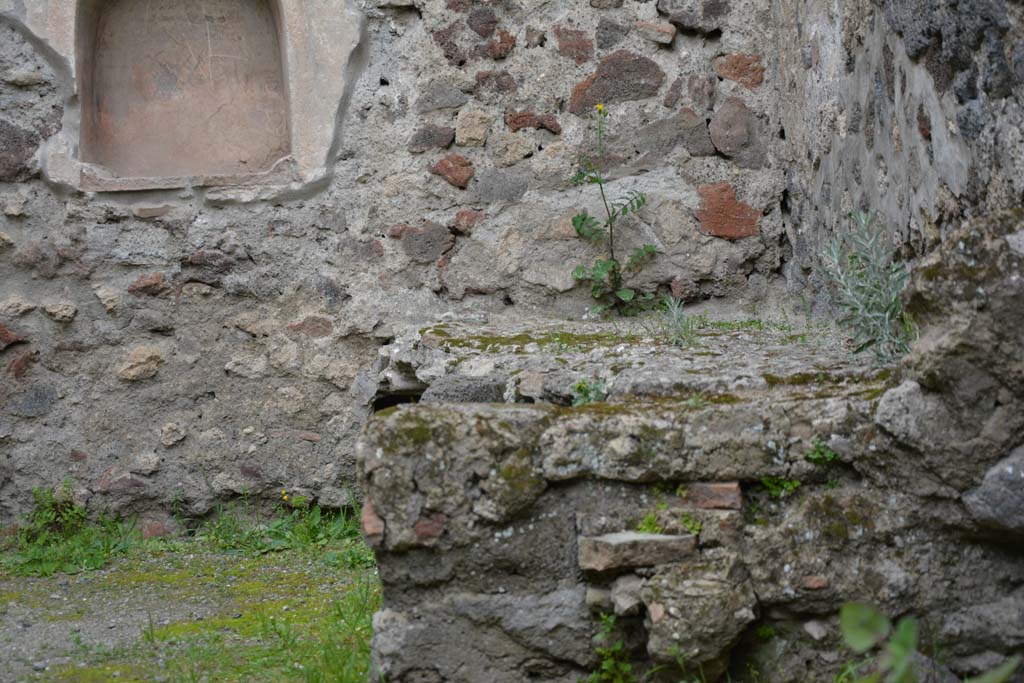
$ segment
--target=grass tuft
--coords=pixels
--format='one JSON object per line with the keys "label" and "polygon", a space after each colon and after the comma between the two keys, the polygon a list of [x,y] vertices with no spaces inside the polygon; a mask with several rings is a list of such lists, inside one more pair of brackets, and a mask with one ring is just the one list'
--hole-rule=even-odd
{"label": "grass tuft", "polygon": [[133,521],[126,522],[101,516],[95,521],[90,521],[86,510],[73,501],[70,484],[66,482],[55,492],[42,487],[33,490],[35,502],[34,508],[5,547],[5,552],[0,558],[0,567],[17,576],[50,576],[59,572],[71,574],[102,568],[116,556],[124,554],[142,541]]}

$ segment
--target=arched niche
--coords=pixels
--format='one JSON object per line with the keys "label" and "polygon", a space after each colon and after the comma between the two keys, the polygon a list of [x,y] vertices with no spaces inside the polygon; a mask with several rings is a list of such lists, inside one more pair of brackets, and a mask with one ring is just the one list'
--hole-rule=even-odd
{"label": "arched niche", "polygon": [[290,153],[289,103],[278,0],[81,0],[78,8],[76,51],[80,82],[80,159],[116,178],[228,177],[264,173]]}

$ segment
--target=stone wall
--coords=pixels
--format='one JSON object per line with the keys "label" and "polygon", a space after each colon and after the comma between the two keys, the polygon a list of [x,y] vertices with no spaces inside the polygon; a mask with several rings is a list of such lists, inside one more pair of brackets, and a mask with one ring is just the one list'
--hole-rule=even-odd
{"label": "stone wall", "polygon": [[853,0],[836,5],[809,0],[781,0],[773,5],[779,36],[780,89],[794,96],[780,98],[780,115],[791,143],[786,188],[790,213],[786,228],[796,256],[785,270],[790,283],[801,287],[811,274],[813,259],[823,240],[842,230],[851,210],[875,211],[910,261],[934,250],[943,236],[960,227],[961,220],[1024,204],[1024,109],[1024,30],[1019,3],[997,0],[967,3]]}
{"label": "stone wall", "polygon": [[[924,680],[957,681],[998,664],[1024,646],[1019,616],[1023,598],[1021,451],[1002,450],[1024,438],[1017,399],[999,392],[973,414],[949,412],[905,373],[852,358],[833,337],[816,335],[795,345],[788,329],[708,330],[687,348],[675,348],[642,333],[609,333],[608,328],[525,321],[514,327],[439,325],[398,340],[390,352],[389,376],[428,385],[420,404],[381,412],[370,421],[360,447],[364,488],[363,529],[378,558],[385,604],[375,618],[374,652],[377,681],[577,681],[600,662],[590,637],[600,628],[599,614],[615,615],[625,658],[639,671],[661,665],[661,680],[679,681],[678,656],[709,680],[796,682],[833,680],[848,659],[837,624],[840,606],[854,600],[875,604],[892,616],[914,614],[921,622]],[[1020,257],[1004,237],[1024,234],[1019,216],[974,229],[986,235],[970,251],[990,264],[976,282],[988,288],[1020,268]],[[988,377],[979,358],[964,368],[971,347],[954,334],[953,341],[917,354],[914,362],[949,380]],[[958,301],[946,288],[956,268],[934,270],[918,301]],[[607,386],[606,402],[570,407],[571,387],[581,379]],[[992,326],[981,312],[973,325],[1020,349],[1020,326]],[[1020,377],[1020,356],[998,360],[1005,373]],[[1002,302],[1020,312],[1020,285]]]}
{"label": "stone wall", "polygon": [[[935,681],[954,681],[990,668],[1024,647],[1018,621],[1024,576],[1020,574],[1023,325],[1021,139],[1021,8],[1015,3],[780,3],[769,8],[778,46],[764,61],[775,96],[773,162],[786,176],[776,200],[785,234],[781,265],[789,291],[828,306],[814,271],[815,254],[855,210],[876,211],[916,274],[905,300],[922,333],[911,354],[886,377],[863,375],[848,359],[809,358],[773,337],[700,340],[701,353],[681,354],[644,337],[523,323],[517,328],[434,326],[392,346],[382,377],[394,387],[416,387],[426,404],[384,413],[371,420],[363,440],[364,530],[378,552],[386,604],[375,620],[375,665],[382,681],[577,680],[598,663],[594,648],[582,648],[583,636],[598,631],[598,613],[616,614],[625,651],[636,667],[667,666],[661,673],[674,681],[677,653],[713,679],[784,681],[832,680],[844,662],[836,612],[849,599],[879,604],[890,616],[916,614],[930,638],[919,666]],[[570,387],[581,378],[608,384],[607,404],[569,408]],[[807,464],[815,443],[827,445],[838,457],[825,472]],[[772,476],[800,482],[796,495],[770,495]],[[694,27],[709,12],[692,4],[678,12]],[[460,402],[500,401],[536,404],[501,407]],[[638,533],[652,518],[662,534]],[[726,23],[721,40],[740,27]]]}
{"label": "stone wall", "polygon": [[378,347],[407,325],[429,321],[441,313],[578,316],[588,307],[588,293],[569,276],[574,266],[601,254],[574,235],[569,219],[578,210],[599,211],[595,193],[568,182],[581,154],[593,153],[592,108],[604,102],[612,113],[606,166],[614,193],[643,189],[650,203],[622,228],[620,249],[651,241],[660,253],[636,284],[663,293],[756,305],[779,287],[786,253],[782,206],[785,152],[775,85],[779,68],[770,5],[748,0],[694,10],[685,3],[391,2],[342,5],[332,0],[276,4],[290,101],[292,154],[270,174],[227,177],[184,173],[172,178],[120,178],[79,155],[81,56],[72,4],[0,2],[0,199],[0,321],[4,336],[0,390],[0,517],[8,522],[26,508],[32,487],[71,479],[81,499],[96,508],[203,515],[220,499],[296,488],[328,505],[345,504],[353,491],[352,445],[378,391],[375,367]]}
{"label": "stone wall", "polygon": [[[956,674],[980,671],[1022,647],[1019,471],[1024,433],[1021,300],[1022,92],[1021,5],[1003,0],[826,3],[819,0],[478,0],[275,1],[289,107],[289,152],[268,172],[219,176],[197,169],[171,177],[120,177],[81,156],[82,63],[74,2],[0,0],[0,524],[12,523],[31,501],[31,487],[69,481],[90,509],[142,514],[145,528],[164,529],[172,514],[194,519],[241,495],[276,501],[281,487],[335,507],[366,495],[364,527],[378,551],[387,604],[377,619],[376,667],[393,681],[453,681],[483,666],[492,680],[573,680],[592,666],[595,613],[616,611],[629,650],[641,665],[671,661],[675,648],[713,674],[755,664],[774,680],[825,680],[837,669],[835,609],[857,597],[924,617]],[[573,213],[600,210],[595,194],[568,181],[581,155],[594,154],[593,107],[600,102],[612,112],[605,166],[614,193],[644,190],[650,202],[622,225],[620,249],[653,242],[659,253],[635,284],[718,310],[773,311],[826,301],[812,271],[816,252],[856,207],[878,211],[907,259],[918,266],[907,302],[923,327],[916,350],[901,366],[879,374],[827,335],[806,350],[783,330],[710,336],[694,355],[600,328],[573,331],[540,318],[579,318],[590,300],[570,275],[573,266],[601,255],[572,232]],[[612,400],[605,408],[567,409],[569,387],[583,376],[608,381]],[[800,478],[801,495],[777,498],[762,490],[764,477]],[[834,469],[817,470],[802,456],[820,439],[838,454]],[[369,424],[357,464],[356,443],[371,411],[422,396],[425,405],[383,413]],[[637,537],[638,518],[650,513],[668,534]],[[442,318],[496,327],[437,326]],[[780,637],[759,641],[758,627],[770,626]],[[536,405],[446,405],[479,401]]]}

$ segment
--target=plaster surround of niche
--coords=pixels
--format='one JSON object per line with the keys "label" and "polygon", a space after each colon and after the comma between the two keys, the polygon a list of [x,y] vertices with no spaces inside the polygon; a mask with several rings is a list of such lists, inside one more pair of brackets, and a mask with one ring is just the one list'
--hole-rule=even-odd
{"label": "plaster surround of niche", "polygon": [[[86,191],[123,191],[180,188],[190,186],[223,187],[304,186],[328,175],[340,108],[350,81],[349,61],[360,40],[362,15],[348,0],[206,0],[206,17],[237,19],[235,27],[222,27],[219,46],[237,48],[245,41],[258,57],[245,73],[223,70],[221,84],[233,91],[229,98],[239,130],[232,142],[235,160],[203,149],[216,135],[216,129],[189,137],[187,127],[171,131],[184,144],[174,158],[159,160],[160,152],[171,148],[151,140],[157,129],[141,127],[129,132],[139,140],[151,139],[133,158],[109,145],[118,135],[117,129],[100,135],[94,113],[95,85],[106,89],[120,81],[128,92],[114,95],[108,105],[122,110],[144,90],[162,82],[154,73],[133,76],[130,64],[145,45],[131,25],[138,20],[131,4],[142,0],[0,0],[0,14],[18,23],[44,45],[70,76],[63,130],[47,142],[41,151],[43,171],[49,180]],[[154,3],[165,8],[166,22],[182,21],[176,0]],[[127,29],[126,41],[96,52],[98,41],[114,39]],[[107,37],[97,22],[106,15]],[[185,83],[163,81],[167,87],[185,87]],[[202,104],[199,90],[192,95],[196,105]],[[179,5],[185,10],[194,0],[186,0]],[[211,40],[211,55],[219,42]]]}

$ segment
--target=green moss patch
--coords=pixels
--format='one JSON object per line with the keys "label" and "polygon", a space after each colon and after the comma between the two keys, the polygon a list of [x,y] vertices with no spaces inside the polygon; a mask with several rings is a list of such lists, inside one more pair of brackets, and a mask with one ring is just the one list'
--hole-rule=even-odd
{"label": "green moss patch", "polygon": [[447,349],[468,349],[486,352],[494,352],[504,350],[514,350],[518,353],[524,352],[524,347],[530,344],[535,344],[547,350],[554,349],[564,351],[585,351],[600,347],[616,346],[622,344],[638,344],[644,338],[637,334],[613,332],[601,333],[578,333],[567,331],[558,331],[538,333],[523,332],[514,334],[502,335],[473,334],[464,336],[456,336],[446,329],[434,327],[421,330],[422,337],[433,337],[439,341],[439,347]]}

